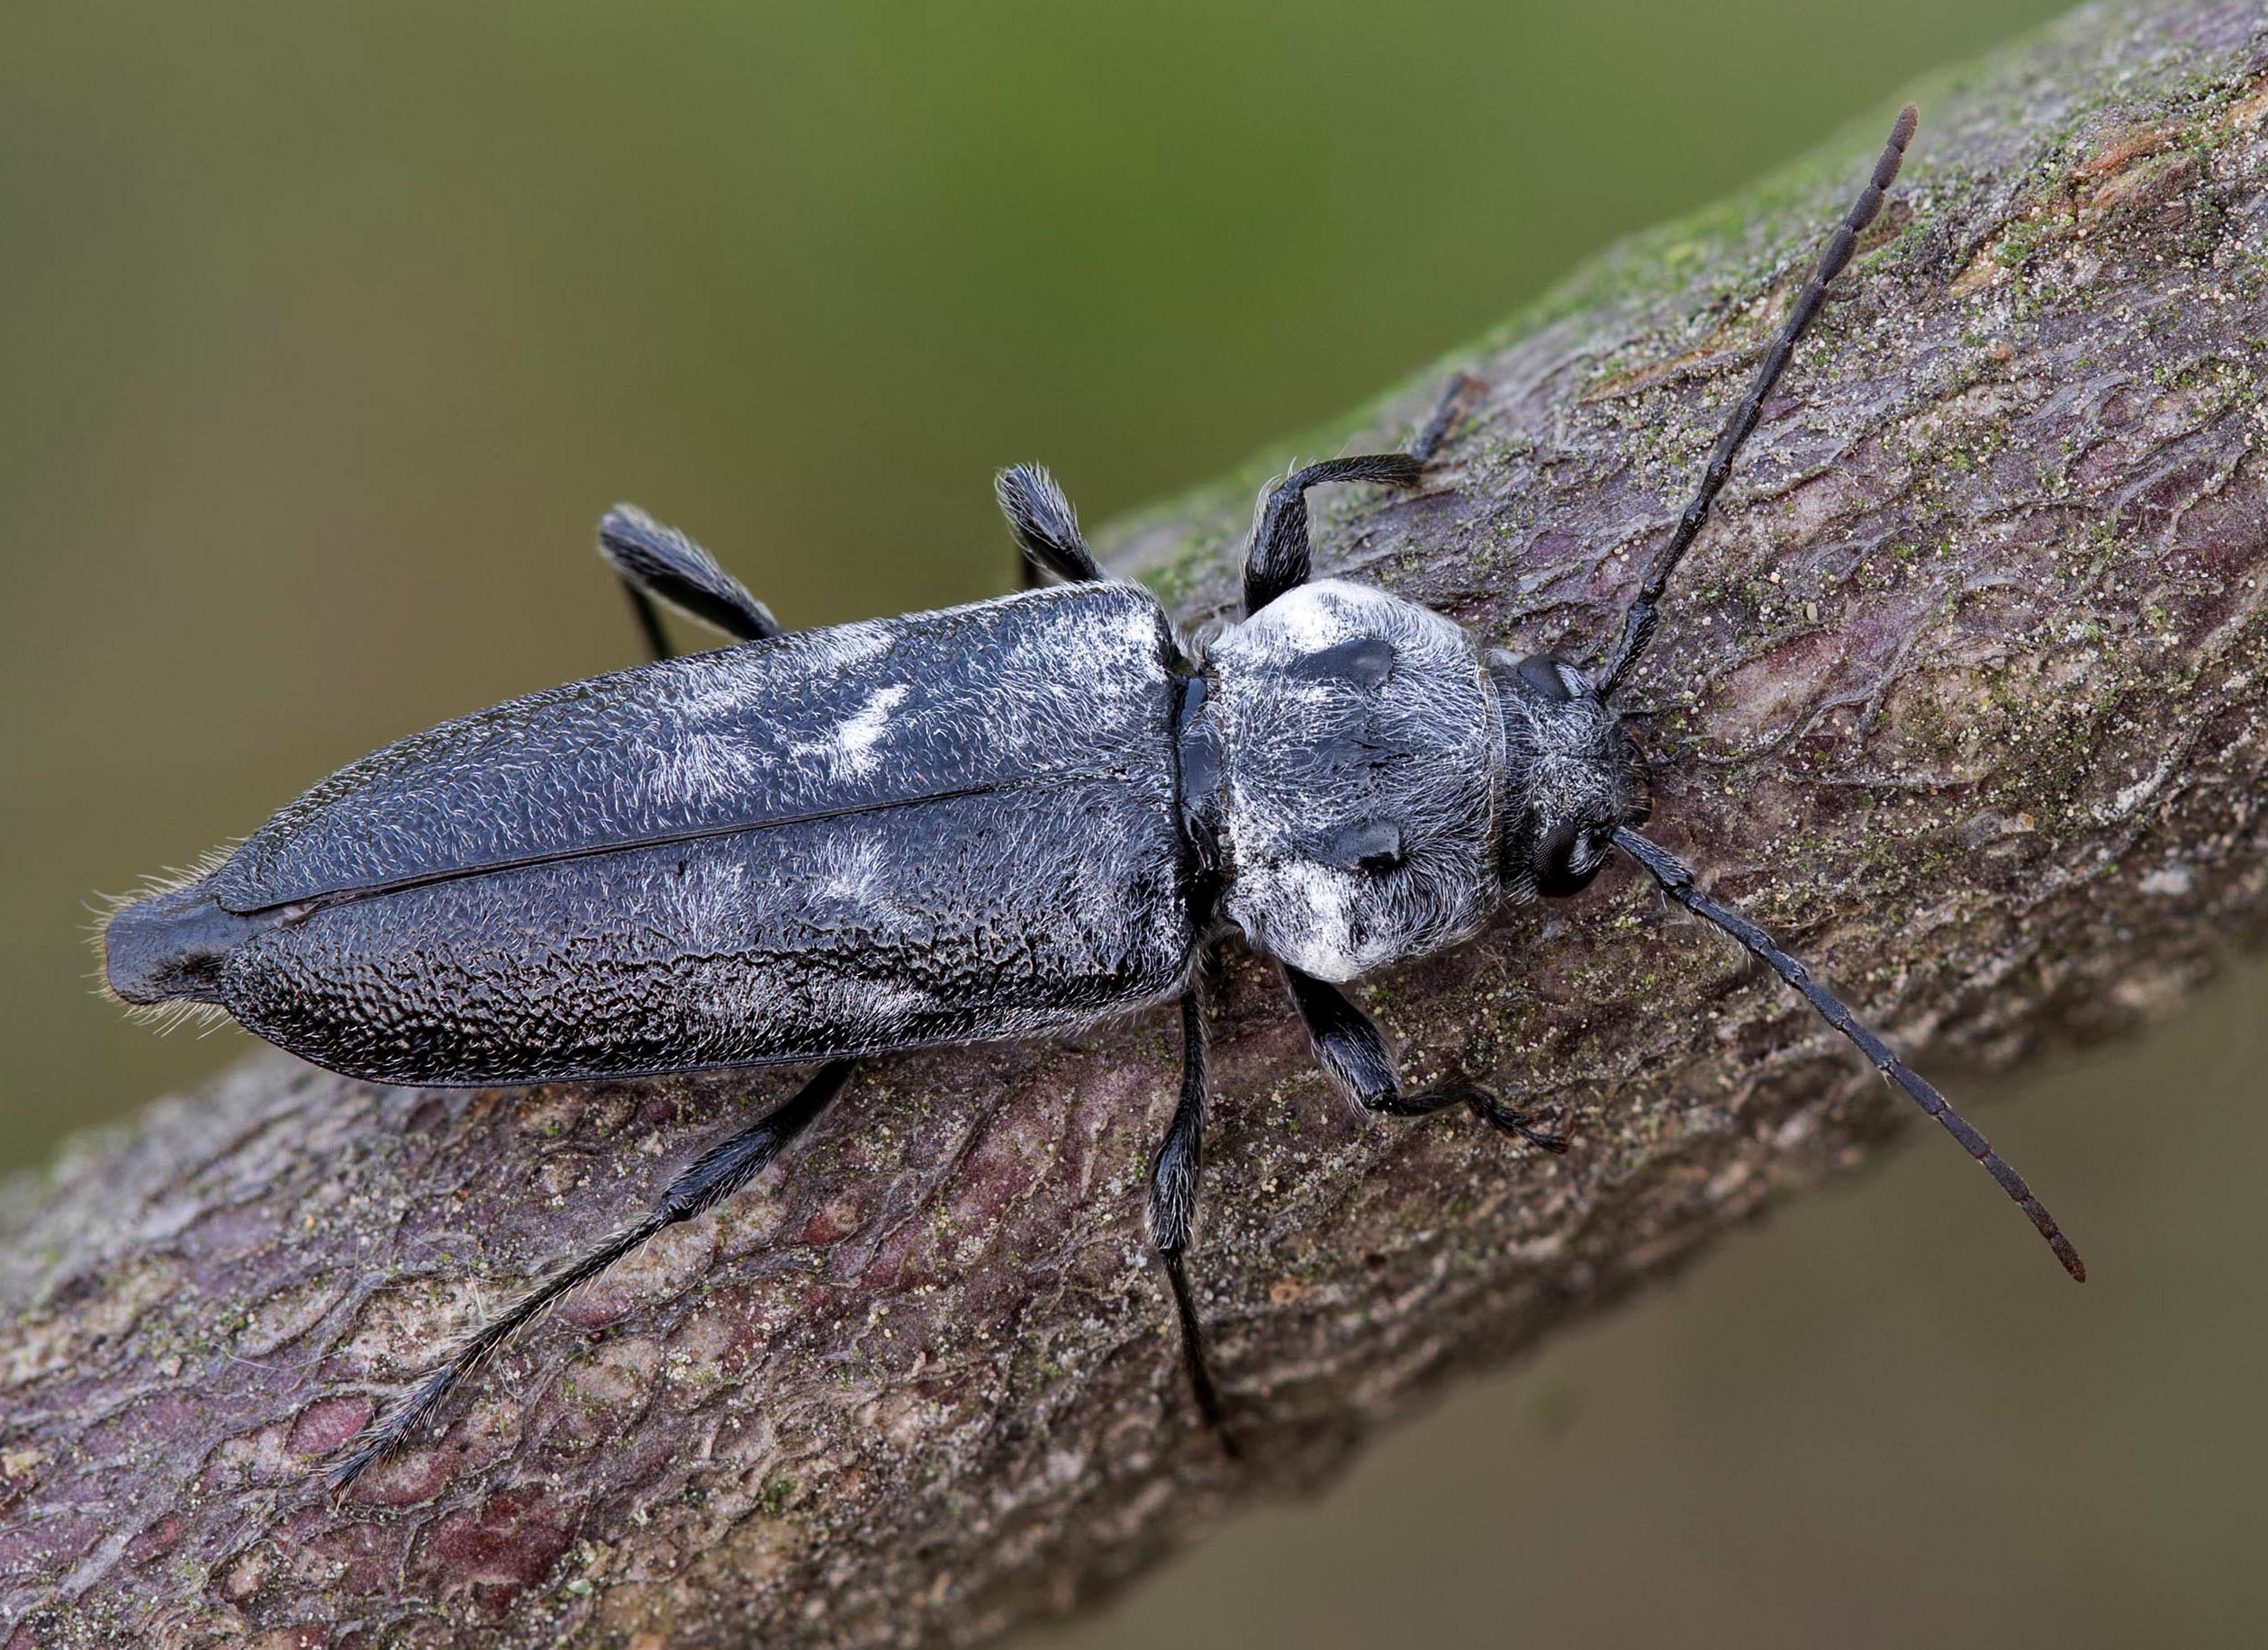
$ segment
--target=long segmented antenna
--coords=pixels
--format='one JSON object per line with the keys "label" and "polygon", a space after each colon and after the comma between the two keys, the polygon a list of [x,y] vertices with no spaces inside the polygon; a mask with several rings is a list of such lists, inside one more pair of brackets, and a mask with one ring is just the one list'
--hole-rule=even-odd
{"label": "long segmented antenna", "polygon": [[1613,843],[1642,865],[1673,900],[1731,935],[1803,996],[1831,1026],[1862,1050],[1879,1070],[1950,1133],[1992,1176],[2025,1213],[2074,1281],[2085,1282],[2086,1269],[2078,1253],[2021,1176],[1992,1150],[1985,1137],[1952,1109],[1942,1094],[1900,1061],[1875,1034],[1854,1018],[1840,1000],[1815,981],[1803,962],[1780,949],[1761,928],[1694,888],[1691,870],[1673,855],[1626,826],[1614,831]]}
{"label": "long segmented antenna", "polygon": [[460,1384],[473,1377],[509,1339],[565,1294],[593,1279],[660,1231],[671,1220],[655,1212],[626,1227],[595,1249],[521,1292],[492,1320],[456,1343],[444,1361],[423,1375],[410,1393],[380,1413],[355,1440],[354,1447],[325,1473],[327,1483],[334,1496],[343,1496],[364,1473],[402,1447]]}
{"label": "long segmented antenna", "polygon": [[695,1217],[736,1194],[768,1165],[782,1147],[826,1106],[849,1077],[854,1062],[842,1059],[825,1065],[791,1099],[703,1153],[672,1182],[654,1209],[517,1294],[499,1314],[463,1339],[403,1397],[377,1415],[324,1475],[334,1497],[342,1497],[366,1471],[400,1449],[458,1385],[471,1377],[511,1339],[570,1292],[601,1275],[672,1224]]}
{"label": "long segmented antenna", "polygon": [[1736,455],[1758,421],[1763,404],[1788,365],[1795,345],[1818,313],[1828,284],[1848,266],[1860,235],[1877,215],[1887,190],[1897,176],[1918,122],[1918,110],[1910,104],[1901,112],[1868,182],[1833,235],[1767,349],[1751,387],[1723,426],[1710,455],[1700,486],[1667,542],[1654,558],[1626,614],[1618,645],[1600,680],[1600,697],[1610,695],[1645,650],[1656,625],[1656,609],[1676,566],[1699,531],[1728,477]]}

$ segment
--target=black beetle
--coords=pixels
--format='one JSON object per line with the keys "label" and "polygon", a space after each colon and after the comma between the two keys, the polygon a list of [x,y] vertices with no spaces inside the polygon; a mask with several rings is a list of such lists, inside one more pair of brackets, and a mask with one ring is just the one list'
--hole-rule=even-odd
{"label": "black beetle", "polygon": [[[528,1289],[372,1423],[330,1474],[339,1490],[402,1441],[473,1367],[561,1294],[744,1186],[836,1095],[857,1059],[931,1044],[1042,1035],[1178,999],[1186,1055],[1180,1100],[1150,1170],[1149,1225],[1176,1303],[1189,1377],[1202,1414],[1229,1445],[1182,1264],[1195,1205],[1206,1093],[1200,960],[1231,934],[1278,960],[1322,1066],[1366,1109],[1412,1116],[1459,1105],[1538,1149],[1566,1149],[1530,1116],[1468,1085],[1406,1093],[1381,1034],[1339,984],[1467,940],[1503,901],[1577,893],[1619,846],[1678,901],[1766,961],[1976,1157],[2024,1209],[2074,1279],[2084,1267],[2046,1210],[1984,1140],[1758,928],[1695,889],[1686,867],[1643,837],[1643,770],[1612,696],[1649,642],[1658,600],[1803,333],[1895,176],[1916,122],[1909,107],[1714,446],[1696,495],[1650,565],[1603,665],[1500,653],[1427,609],[1367,585],[1311,579],[1306,490],[1324,482],[1418,483],[1473,385],[1461,378],[1408,449],[1301,468],[1266,496],[1249,543],[1242,621],[1188,651],[1148,591],[1104,576],[1053,479],[1031,466],[1002,473],[998,497],[1026,562],[1063,582],[946,611],[792,635],[695,543],[626,507],[608,515],[600,535],[656,661],[507,703],[389,746],[324,780],[204,873],[122,906],[104,933],[108,985],[130,1005],[215,1006],[303,1058],[362,1078],[426,1085],[510,1084],[822,1061],[795,1097],[700,1157],[643,1218]],[[740,645],[693,657],[669,657],[657,600],[721,628]]]}

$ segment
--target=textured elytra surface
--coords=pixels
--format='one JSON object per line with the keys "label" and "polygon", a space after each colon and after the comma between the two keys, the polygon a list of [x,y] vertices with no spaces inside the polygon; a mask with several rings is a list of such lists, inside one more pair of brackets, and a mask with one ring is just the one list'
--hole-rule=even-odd
{"label": "textured elytra surface", "polygon": [[332,774],[248,840],[213,878],[220,902],[236,911],[556,855],[918,801],[945,789],[973,789],[1115,769],[1111,758],[1155,742],[1168,713],[1161,697],[1170,638],[1153,601],[1142,591],[1106,586],[1032,591],[942,612],[839,626],[648,664],[501,704],[400,741]]}
{"label": "textured elytra surface", "polygon": [[353,892],[237,943],[219,973],[221,1003],[251,1030],[329,1068],[394,1081],[521,1082],[767,1063],[1059,1030],[1173,993],[1187,973],[1194,945],[1172,763],[1173,637],[1156,600],[1137,586],[1116,584],[1035,592],[971,608],[787,636],[623,672],[499,706],[393,745],[330,778],[259,832],[209,879],[222,905],[239,908]]}
{"label": "textured elytra surface", "polygon": [[[373,1089],[270,1059],[80,1154],[9,1204],[0,1358],[0,1608],[14,1644],[693,1644],[970,1640],[1138,1566],[1193,1520],[1256,1485],[1306,1481],[1432,1379],[1502,1356],[1645,1278],[1783,1191],[1821,1179],[1897,1114],[1830,1036],[1617,871],[1576,906],[1518,911],[1471,945],[1367,989],[1420,1081],[1457,1062],[1500,1088],[1572,1106],[1576,1151],[1545,1163],[1455,1123],[1355,1126],[1334,1107],[1261,970],[1228,976],[1197,1276],[1250,1460],[1232,1472],[1189,1423],[1156,1281],[1140,1267],[1139,1168],[1173,1101],[1175,1037],[1161,1015],[1077,1043],[1006,1046],[895,1061],[745,1197],[594,1290],[498,1368],[444,1437],[335,1511],[306,1476],[434,1337],[577,1235],[612,1222],[743,1106],[775,1098],[791,1076],[465,1094]],[[1912,1050],[1988,1060],[2116,1023],[2178,991],[2268,913],[2262,767],[2268,757],[2268,481],[2261,448],[2268,48],[2249,5],[2092,14],[1927,103],[1910,170],[1697,546],[1645,674],[1659,835],[1803,950]],[[1674,514],[1715,421],[1875,140],[1866,132],[1747,212],[1682,231],[1702,249],[1667,284],[1643,243],[1597,268],[1476,362],[1493,387],[1437,489],[1416,501],[1324,505],[1323,571],[1374,579],[1516,647],[1584,649],[1605,633],[1640,554]],[[1147,524],[1123,553],[1170,566],[1184,620],[1226,596],[1246,484]],[[1398,438],[1434,387],[1415,383],[1347,448]],[[1951,1164],[1947,1195],[1996,1195]]]}

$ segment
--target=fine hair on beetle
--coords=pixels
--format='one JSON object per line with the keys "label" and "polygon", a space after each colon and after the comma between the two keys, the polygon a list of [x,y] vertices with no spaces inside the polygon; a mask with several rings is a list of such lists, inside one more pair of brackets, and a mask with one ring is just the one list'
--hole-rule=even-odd
{"label": "fine hair on beetle", "polygon": [[[1895,179],[1917,120],[1910,106],[1785,316],[1712,446],[1692,499],[1643,571],[1616,635],[1591,662],[1500,651],[1435,612],[1369,584],[1314,577],[1306,492],[1325,483],[1417,486],[1482,387],[1460,375],[1406,448],[1299,467],[1262,496],[1245,551],[1242,616],[1194,649],[1150,592],[1104,573],[1054,478],[1035,465],[1004,470],[995,490],[1026,571],[1020,591],[940,612],[792,633],[691,538],[626,505],[605,516],[598,537],[653,658],[644,665],[510,701],[392,744],[326,779],[230,852],[119,906],[103,930],[105,983],[130,1006],[221,1013],[307,1059],[373,1082],[484,1086],[797,1064],[813,1069],[790,1098],[702,1151],[637,1219],[539,1276],[393,1394],[328,1471],[339,1492],[414,1438],[478,1366],[570,1290],[747,1185],[836,1102],[872,1057],[929,1046],[1048,1035],[1172,1003],[1184,1050],[1179,1099],[1147,1168],[1147,1228],[1171,1303],[1194,1409],[1227,1452],[1238,1447],[1187,1273],[1210,1091],[1206,1044],[1208,959],[1232,940],[1273,960],[1324,1071],[1363,1110],[1393,1116],[1469,1115],[1526,1151],[1568,1151],[1558,1126],[1463,1079],[1409,1089],[1383,1034],[1343,985],[1469,940],[1507,903],[1577,894],[1619,850],[1675,902],[1765,964],[1988,1170],[2077,1280],[2085,1268],[2046,1208],[1975,1130],[1763,930],[1703,890],[1683,861],[1641,834],[1651,803],[1631,712],[1613,705],[1649,646],[1664,596],[1802,338]],[[735,645],[707,654],[673,654],[664,609],[720,629]]]}

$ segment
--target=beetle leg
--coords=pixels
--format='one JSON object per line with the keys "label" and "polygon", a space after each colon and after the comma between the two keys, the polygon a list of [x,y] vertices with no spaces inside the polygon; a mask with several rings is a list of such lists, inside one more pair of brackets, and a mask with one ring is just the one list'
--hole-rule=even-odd
{"label": "beetle leg", "polygon": [[1313,569],[1308,515],[1304,494],[1309,487],[1328,482],[1363,482],[1405,488],[1417,485],[1446,435],[1482,385],[1477,378],[1460,374],[1452,378],[1432,415],[1407,449],[1403,452],[1344,457],[1315,464],[1294,472],[1270,492],[1262,505],[1249,541],[1243,590],[1246,614],[1255,614],[1283,593],[1307,582]]}
{"label": "beetle leg", "polygon": [[1021,589],[1039,588],[1048,573],[1066,582],[1100,582],[1107,577],[1085,542],[1074,509],[1052,474],[1040,465],[1019,464],[999,472],[995,479],[995,496],[1020,552]]}
{"label": "beetle leg", "polygon": [[1389,1115],[1421,1116],[1459,1104],[1500,1132],[1523,1139],[1532,1146],[1557,1155],[1566,1153],[1569,1144],[1565,1136],[1538,1129],[1534,1114],[1504,1105],[1486,1091],[1472,1085],[1454,1082],[1414,1094],[1400,1093],[1366,1104],[1369,1109]]}
{"label": "beetle leg", "polygon": [[824,1065],[789,1101],[709,1149],[673,1179],[650,1211],[633,1223],[547,1275],[455,1347],[446,1360],[427,1373],[405,1396],[380,1413],[357,1437],[351,1450],[326,1473],[333,1494],[343,1494],[364,1472],[401,1447],[457,1385],[469,1377],[511,1337],[568,1292],[600,1275],[671,1224],[694,1218],[738,1192],[826,1108],[854,1069],[854,1061],[841,1059]]}
{"label": "beetle leg", "polygon": [[785,634],[775,617],[705,550],[684,534],[655,520],[635,506],[621,503],[607,512],[599,527],[599,549],[622,583],[653,659],[669,658],[675,652],[664,633],[656,601],[664,603],[740,641],[766,639]]}
{"label": "beetle leg", "polygon": [[1188,1376],[1198,1411],[1228,1456],[1241,1452],[1225,1424],[1219,1393],[1207,1365],[1197,1313],[1185,1272],[1183,1259],[1193,1222],[1202,1157],[1202,1137],[1206,1101],[1206,1037],[1200,993],[1194,984],[1180,1000],[1185,1059],[1181,1091],[1172,1121],[1152,1161],[1147,1210],[1153,1244],[1163,1265],[1175,1303]]}
{"label": "beetle leg", "polygon": [[1414,1093],[1405,1091],[1384,1038],[1373,1021],[1337,987],[1286,965],[1283,969],[1296,1007],[1309,1033],[1315,1056],[1327,1073],[1366,1110],[1388,1115],[1420,1116],[1460,1105],[1495,1129],[1550,1152],[1563,1153],[1568,1144],[1563,1137],[1536,1129],[1533,1115],[1505,1105],[1486,1091],[1469,1084],[1453,1083]]}

